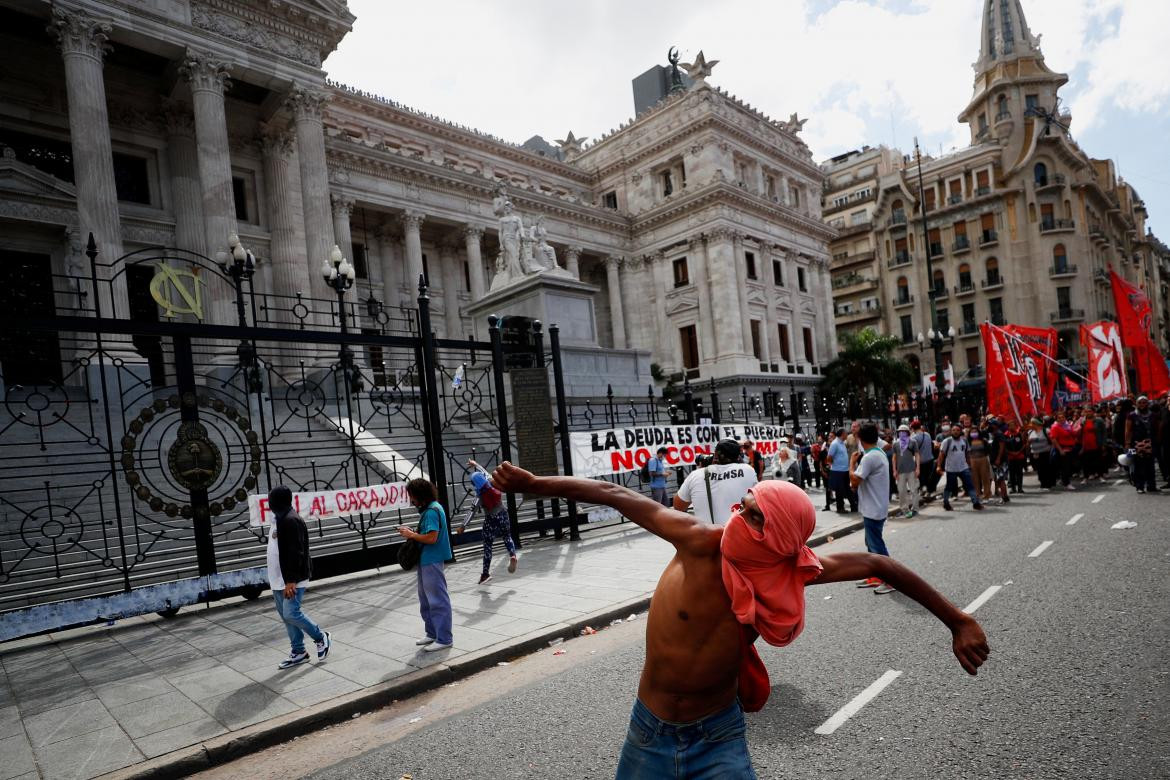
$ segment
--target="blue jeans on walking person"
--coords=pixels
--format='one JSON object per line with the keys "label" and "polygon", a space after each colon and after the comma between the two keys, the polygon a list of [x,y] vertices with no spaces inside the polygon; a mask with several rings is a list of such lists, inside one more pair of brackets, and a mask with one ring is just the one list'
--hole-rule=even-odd
{"label": "blue jeans on walking person", "polygon": [[687,778],[691,780],[756,780],[746,742],[744,715],[738,700],[719,712],[697,721],[683,724],[660,720],[641,701],[636,699],[616,774],[617,780],[660,780],[664,778]]}
{"label": "blue jeans on walking person", "polygon": [[867,551],[871,553],[885,556],[889,556],[888,550],[884,542],[883,535],[883,529],[887,518],[885,517],[878,519],[863,517],[865,540]]}
{"label": "blue jeans on walking person", "polygon": [[445,562],[417,565],[417,589],[420,605],[420,612],[424,623],[426,636],[432,638],[439,644],[448,645],[452,643],[452,609],[447,587],[444,570]]}
{"label": "blue jeans on walking person", "polygon": [[946,484],[943,494],[943,498],[944,504],[948,504],[951,496],[958,494],[958,481],[961,481],[965,489],[970,496],[974,506],[981,506],[971,475],[970,469],[959,472],[946,471]]}
{"label": "blue jeans on walking person", "polygon": [[305,653],[304,634],[308,634],[316,643],[324,640],[324,635],[319,626],[303,613],[301,605],[306,588],[295,589],[295,594],[293,598],[287,599],[283,596],[283,592],[278,590],[273,592],[275,607],[285,626],[291,645],[291,649],[294,654]]}

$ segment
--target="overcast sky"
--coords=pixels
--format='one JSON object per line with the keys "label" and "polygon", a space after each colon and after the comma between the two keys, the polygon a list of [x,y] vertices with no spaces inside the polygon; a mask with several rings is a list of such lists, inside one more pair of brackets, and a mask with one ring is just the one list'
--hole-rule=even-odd
{"label": "overcast sky", "polygon": [[[687,62],[701,49],[709,60],[721,60],[709,80],[773,117],[786,120],[793,111],[809,119],[802,135],[818,160],[864,145],[888,144],[909,152],[916,134],[931,152],[968,144],[969,133],[955,118],[972,93],[973,63],[978,56],[982,0],[592,0],[567,5],[539,0],[430,0],[420,3],[348,0],[358,21],[324,66],[331,78],[518,143],[537,133],[554,142],[569,131],[595,139],[634,114],[630,79],[665,59],[667,48],[676,44]],[[1170,41],[1170,0],[1022,0],[1031,32],[1040,35],[1048,67],[1071,76],[1061,95],[1073,114],[1072,134],[1092,157],[1111,157],[1148,204],[1151,227],[1170,243]]]}

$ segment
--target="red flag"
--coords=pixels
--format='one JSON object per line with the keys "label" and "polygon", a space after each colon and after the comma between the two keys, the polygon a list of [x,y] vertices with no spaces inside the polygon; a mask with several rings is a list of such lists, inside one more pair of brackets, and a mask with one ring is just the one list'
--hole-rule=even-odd
{"label": "red flag", "polygon": [[1167,394],[1170,389],[1170,375],[1165,358],[1160,351],[1152,341],[1148,341],[1145,345],[1133,347],[1131,351],[1136,372],[1136,379],[1139,391],[1153,398],[1158,398]]}
{"label": "red flag", "polygon": [[1127,347],[1133,348],[1145,346],[1149,340],[1152,309],[1148,298],[1143,290],[1130,284],[1110,268],[1110,276],[1115,306],[1119,318],[1122,343]]}
{"label": "red flag", "polygon": [[1057,334],[1054,328],[1035,328],[1013,325],[999,326],[983,322],[981,328],[987,362],[987,401],[988,413],[1013,419],[1021,426],[1032,417],[1045,414],[1051,410],[1057,376],[1055,359],[1057,351]]}
{"label": "red flag", "polygon": [[1064,384],[1066,392],[1073,394],[1079,394],[1082,390],[1081,386],[1066,375],[1064,378]]}
{"label": "red flag", "polygon": [[1088,359],[1088,377],[1091,399],[1094,403],[1125,397],[1128,393],[1128,381],[1123,347],[1117,322],[1102,321],[1091,325],[1081,325],[1080,331],[1082,343],[1085,347]]}

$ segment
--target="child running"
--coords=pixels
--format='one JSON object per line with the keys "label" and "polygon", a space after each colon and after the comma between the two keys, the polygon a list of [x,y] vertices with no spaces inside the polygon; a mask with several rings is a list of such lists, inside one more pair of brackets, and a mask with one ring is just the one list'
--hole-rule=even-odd
{"label": "child running", "polygon": [[647,619],[645,660],[628,731],[617,769],[617,780],[649,778],[733,779],[756,778],[748,752],[743,712],[762,709],[770,691],[767,671],[753,645],[758,636],[776,647],[793,642],[804,628],[804,588],[809,585],[877,577],[924,606],[951,631],[953,651],[963,669],[973,676],[988,657],[989,648],[979,624],[901,563],[887,556],[864,553],[842,553],[818,556],[805,544],[815,527],[815,510],[808,496],[795,484],[774,480],[757,484],[734,507],[726,525],[706,523],[611,482],[567,477],[538,477],[505,461],[492,473],[493,483],[503,491],[553,496],[610,507],[675,547],[676,553],[658,582]]}
{"label": "child running", "polygon": [[493,544],[497,535],[502,537],[510,556],[508,568],[509,573],[515,573],[518,562],[517,549],[511,536],[510,517],[502,494],[492,483],[486,471],[474,459],[468,459],[468,465],[475,469],[471,479],[476,495],[476,499],[457,530],[456,534],[462,534],[477,510],[483,508],[484,520],[481,533],[483,538],[483,568],[478,584],[484,584],[491,580],[490,566],[493,555]]}

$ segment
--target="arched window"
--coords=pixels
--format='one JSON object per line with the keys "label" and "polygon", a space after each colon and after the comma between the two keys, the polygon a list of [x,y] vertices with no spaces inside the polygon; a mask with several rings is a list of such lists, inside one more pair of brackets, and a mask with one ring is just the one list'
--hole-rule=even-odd
{"label": "arched window", "polygon": [[941,269],[936,269],[933,274],[933,287],[936,297],[940,297],[945,294],[946,289],[945,276]]}
{"label": "arched window", "polygon": [[1067,255],[1065,245],[1061,244],[1057,244],[1053,249],[1053,270],[1058,273],[1063,273],[1069,270]]}
{"label": "arched window", "polygon": [[997,100],[997,120],[1004,119],[1008,117],[1008,100],[1006,96],[1001,94]]}
{"label": "arched window", "polygon": [[905,223],[906,219],[904,204],[901,199],[895,199],[891,205],[892,218],[897,222]]}
{"label": "arched window", "polygon": [[1002,279],[1000,275],[997,258],[991,257],[986,262],[986,286],[994,286],[1002,283]]}
{"label": "arched window", "polygon": [[1042,162],[1038,162],[1034,167],[1034,181],[1037,186],[1046,186],[1048,182],[1047,166]]}
{"label": "arched window", "polygon": [[904,276],[900,276],[897,281],[897,301],[901,304],[909,303],[910,299],[909,287],[907,278]]}
{"label": "arched window", "polygon": [[972,289],[973,285],[971,274],[971,268],[969,264],[964,263],[959,266],[958,274],[959,276],[959,284],[960,290]]}

